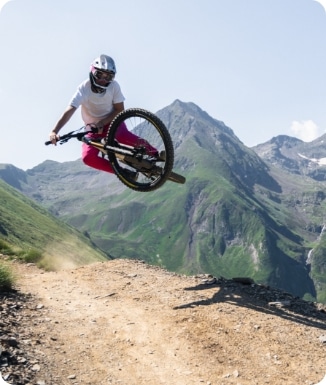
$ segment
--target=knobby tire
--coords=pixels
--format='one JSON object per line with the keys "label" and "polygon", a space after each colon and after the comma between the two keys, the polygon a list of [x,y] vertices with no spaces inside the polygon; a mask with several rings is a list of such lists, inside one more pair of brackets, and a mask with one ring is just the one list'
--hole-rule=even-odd
{"label": "knobby tire", "polygon": [[[161,120],[154,114],[146,110],[137,108],[130,108],[119,113],[112,122],[105,140],[107,146],[115,146],[117,142],[116,137],[117,130],[122,123],[126,124],[128,129],[132,131],[140,137],[144,139],[160,151],[165,150],[165,161],[159,163],[161,172],[156,174],[144,173],[136,180],[133,179],[125,172],[126,164],[118,158],[114,152],[110,152],[108,156],[116,175],[121,182],[129,188],[141,192],[147,192],[155,190],[162,186],[169,178],[172,172],[174,161],[174,152],[173,143],[169,131]],[[129,169],[134,170],[132,164],[126,165]],[[171,178],[177,183],[185,183]]]}

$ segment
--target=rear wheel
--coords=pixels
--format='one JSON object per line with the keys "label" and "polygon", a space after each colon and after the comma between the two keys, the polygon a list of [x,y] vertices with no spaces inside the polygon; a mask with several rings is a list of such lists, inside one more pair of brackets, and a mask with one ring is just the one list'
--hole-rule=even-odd
{"label": "rear wheel", "polygon": [[[106,138],[106,146],[115,147],[120,144],[129,146],[134,155],[122,156],[114,152],[109,151],[108,156],[116,175],[122,183],[133,190],[143,192],[152,191],[162,186],[170,176],[173,167],[174,157],[174,151],[171,137],[164,123],[154,114],[146,110],[135,108],[125,110],[118,114],[112,122]],[[120,139],[119,143],[119,128],[122,124],[126,125],[128,130],[132,133],[132,142],[125,143]]]}

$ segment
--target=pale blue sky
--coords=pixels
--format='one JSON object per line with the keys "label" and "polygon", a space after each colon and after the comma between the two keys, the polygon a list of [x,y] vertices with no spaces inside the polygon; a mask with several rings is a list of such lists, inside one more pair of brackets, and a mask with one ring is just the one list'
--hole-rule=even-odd
{"label": "pale blue sky", "polygon": [[[314,0],[117,0],[11,0],[0,10],[0,122],[1,128],[0,163],[10,163],[25,170],[51,159],[61,162],[80,158],[80,143],[76,141],[60,146],[43,146],[50,131],[68,103],[78,84],[87,78],[90,62],[102,52],[115,58],[118,72],[117,77],[126,98],[125,107],[141,107],[155,112],[169,105],[176,99],[195,103],[209,114],[229,126],[243,143],[249,147],[266,141],[277,135],[284,134],[310,141],[326,133],[326,76],[326,13],[322,6]],[[61,133],[79,128],[82,124],[79,110]]]}

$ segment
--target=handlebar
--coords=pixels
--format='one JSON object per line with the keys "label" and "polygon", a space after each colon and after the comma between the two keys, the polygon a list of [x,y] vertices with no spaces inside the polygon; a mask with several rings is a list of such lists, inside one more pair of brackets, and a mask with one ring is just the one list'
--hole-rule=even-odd
{"label": "handlebar", "polygon": [[[83,137],[89,133],[88,131],[80,132],[73,131],[71,132],[61,136],[58,137],[60,138],[56,141],[59,142],[61,144],[65,143],[71,139],[73,138],[77,138],[78,140],[82,140]],[[47,141],[46,140],[45,145],[49,145],[52,144],[52,141]]]}

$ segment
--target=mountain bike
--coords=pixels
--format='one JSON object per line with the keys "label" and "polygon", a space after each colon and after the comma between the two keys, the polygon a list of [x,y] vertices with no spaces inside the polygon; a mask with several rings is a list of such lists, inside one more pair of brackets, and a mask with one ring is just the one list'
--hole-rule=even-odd
{"label": "mountain bike", "polygon": [[[168,180],[175,183],[184,184],[186,180],[183,176],[173,172],[174,158],[174,152],[173,143],[169,131],[161,120],[154,114],[146,110],[137,108],[130,108],[121,112],[115,117],[111,123],[107,134],[105,138],[99,141],[88,138],[89,131],[85,131],[85,125],[77,130],[68,133],[59,137],[58,143],[63,144],[74,138],[97,148],[103,157],[106,157],[111,164],[115,174],[122,183],[131,189],[141,192],[147,192],[155,190],[162,186]],[[116,139],[116,134],[119,127],[122,123],[126,124],[127,128],[139,137],[138,143],[134,146],[127,145],[120,142]],[[147,154],[148,143],[158,149],[158,154]],[[46,141],[45,145],[51,144],[51,141]]]}

